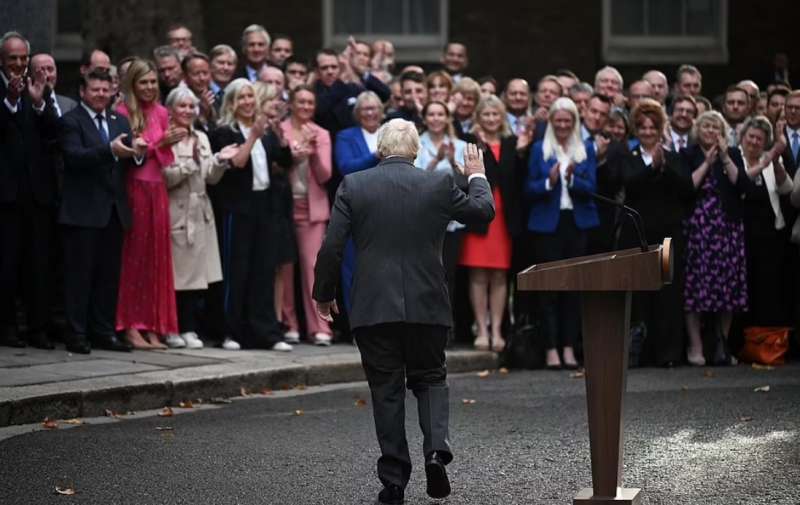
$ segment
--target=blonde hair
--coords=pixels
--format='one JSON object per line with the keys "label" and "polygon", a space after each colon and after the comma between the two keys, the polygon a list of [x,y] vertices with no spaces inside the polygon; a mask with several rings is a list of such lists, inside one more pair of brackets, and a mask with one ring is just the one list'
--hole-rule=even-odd
{"label": "blonde hair", "polygon": [[236,103],[242,91],[248,87],[253,90],[256,100],[256,110],[260,110],[260,106],[259,97],[253,84],[246,78],[237,78],[232,81],[226,86],[222,104],[220,110],[220,118],[218,122],[218,126],[227,126],[233,129],[238,129],[237,122],[235,115]]}
{"label": "blonde hair", "polygon": [[722,115],[722,114],[717,111],[710,110],[705,112],[698,117],[695,122],[690,133],[690,138],[693,142],[698,143],[698,137],[700,129],[702,125],[709,122],[716,123],[719,127],[724,138],[727,144],[731,129],[727,122]]}
{"label": "blonde hair", "polygon": [[382,126],[378,131],[377,138],[377,150],[381,157],[398,156],[410,159],[415,159],[419,150],[420,142],[419,135],[413,122],[398,118],[389,121]]}
{"label": "blonde hair", "polygon": [[[145,75],[151,72],[157,75],[157,70],[155,66],[151,61],[137,58],[131,62],[125,74],[125,78],[122,84],[131,130],[135,135],[140,133],[146,128],[146,119],[140,102],[134,91],[136,82]],[[158,90],[154,102],[159,102],[159,94]]]}
{"label": "blonde hair", "polygon": [[278,88],[273,84],[269,84],[261,81],[257,81],[251,84],[253,84],[255,94],[257,98],[259,104],[262,106],[267,102],[275,99],[279,97]]}
{"label": "blonde hair", "polygon": [[[585,146],[581,138],[580,131],[580,122],[578,110],[574,102],[569,97],[560,97],[554,101],[549,110],[548,115],[548,122],[542,146],[544,159],[547,160],[554,156],[565,155],[575,162],[580,163],[584,161],[587,157]],[[565,111],[570,113],[573,118],[573,129],[570,135],[566,150],[560,145],[555,136],[554,129],[552,123],[553,116],[559,111]]]}
{"label": "blonde hair", "polygon": [[499,132],[500,137],[504,138],[512,135],[512,131],[508,121],[507,113],[505,105],[501,99],[494,95],[491,95],[479,101],[474,114],[475,120],[471,131],[474,133],[480,128],[480,117],[483,111],[488,108],[494,108],[499,110],[502,120],[502,125]]}
{"label": "blonde hair", "polygon": [[367,102],[374,102],[378,107],[379,121],[383,121],[384,115],[383,104],[379,97],[375,92],[368,90],[361,92],[357,97],[353,110],[354,119],[358,122],[361,108],[367,104]]}

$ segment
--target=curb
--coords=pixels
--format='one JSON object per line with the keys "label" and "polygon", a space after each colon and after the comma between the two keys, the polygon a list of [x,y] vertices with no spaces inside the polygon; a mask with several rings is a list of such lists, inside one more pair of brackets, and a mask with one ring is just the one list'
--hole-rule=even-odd
{"label": "curb", "polygon": [[[64,419],[102,416],[108,411],[119,413],[160,408],[166,406],[176,406],[179,402],[187,400],[221,398],[240,396],[243,390],[257,392],[267,389],[272,390],[289,389],[298,385],[313,386],[327,384],[366,381],[360,361],[353,361],[307,365],[291,365],[259,371],[251,371],[180,380],[153,381],[149,383],[64,392],[5,401],[0,403],[0,427],[40,422],[46,417],[52,419]],[[498,367],[497,355],[489,352],[465,351],[452,351],[447,353],[448,373],[459,373]]]}

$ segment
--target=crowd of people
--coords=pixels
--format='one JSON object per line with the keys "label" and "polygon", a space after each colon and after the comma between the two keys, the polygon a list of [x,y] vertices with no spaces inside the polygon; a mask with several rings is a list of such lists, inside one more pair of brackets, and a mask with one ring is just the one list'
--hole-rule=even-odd
{"label": "crowd of people", "polygon": [[[730,85],[720,97],[704,98],[701,73],[694,65],[681,65],[672,81],[656,68],[626,87],[619,70],[606,65],[588,82],[564,68],[531,83],[516,77],[503,84],[490,75],[471,74],[466,45],[447,43],[438,69],[396,65],[392,42],[350,40],[343,52],[321,48],[309,62],[296,57],[290,35],[272,35],[260,24],[243,29],[240,51],[221,43],[205,53],[194,47],[190,29],[176,24],[150,56],[127,56],[115,62],[99,48],[84,55],[78,98],[57,94],[57,65],[51,54],[33,54],[21,33],[9,32],[1,38],[0,139],[0,345],[53,348],[53,307],[63,307],[67,328],[61,337],[69,351],[198,348],[212,344],[234,351],[243,347],[288,351],[302,341],[329,346],[340,333],[316,312],[312,298],[315,265],[339,181],[348,174],[372,168],[380,161],[376,143],[381,123],[398,117],[413,122],[422,134],[415,165],[420,171],[449,171],[460,184],[466,143],[480,146],[497,213],[488,226],[449,222],[441,259],[458,326],[472,320],[469,337],[475,348],[502,352],[516,323],[537,322],[548,368],[576,368],[580,358],[580,309],[578,293],[514,293],[514,274],[526,265],[638,246],[639,236],[608,198],[640,212],[646,241],[654,245],[671,236],[676,256],[674,282],[658,292],[634,294],[631,321],[647,330],[643,363],[663,366],[735,363],[737,329],[746,326],[795,326],[800,233],[800,182],[795,178],[800,150],[800,90],[792,90],[784,63],[762,86],[749,79]],[[347,314],[358,260],[351,242],[345,249],[338,295]],[[26,333],[19,331],[17,301],[24,307]]]}

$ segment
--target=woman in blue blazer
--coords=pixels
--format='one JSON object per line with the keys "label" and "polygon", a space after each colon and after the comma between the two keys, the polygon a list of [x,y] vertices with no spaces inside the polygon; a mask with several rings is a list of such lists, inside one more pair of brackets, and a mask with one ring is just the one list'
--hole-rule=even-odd
{"label": "woman in blue blazer", "polygon": [[[555,101],[549,111],[547,128],[543,139],[532,147],[525,193],[531,204],[527,228],[533,234],[535,262],[541,263],[585,255],[587,250],[587,230],[599,225],[599,220],[592,194],[596,189],[596,159],[593,150],[581,140],[579,115],[574,103],[570,98],[562,97]],[[540,295],[540,317],[547,347],[546,362],[548,368],[577,368],[573,347],[580,333],[580,309],[578,293],[551,293]],[[562,348],[562,357],[558,352],[559,344]]]}
{"label": "woman in blue blazer", "polygon": [[[380,98],[373,91],[363,91],[357,98],[353,112],[358,125],[341,131],[337,134],[334,148],[335,164],[342,177],[352,173],[372,168],[380,161],[377,154],[377,131],[383,119],[383,107]],[[342,263],[342,294],[345,308],[349,313],[350,307],[350,294],[355,264],[355,249],[351,239],[345,246]]]}

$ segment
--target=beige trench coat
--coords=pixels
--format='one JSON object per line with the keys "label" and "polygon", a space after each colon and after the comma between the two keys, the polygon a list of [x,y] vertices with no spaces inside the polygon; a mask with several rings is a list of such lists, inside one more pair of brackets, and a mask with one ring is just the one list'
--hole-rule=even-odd
{"label": "beige trench coat", "polygon": [[170,204],[171,233],[175,290],[198,290],[207,289],[208,284],[222,280],[222,272],[215,223],[211,203],[206,192],[206,183],[214,184],[220,180],[228,163],[219,163],[212,152],[207,136],[202,131],[193,131],[197,145],[197,161],[192,145],[181,142],[174,144],[172,149],[175,159],[173,163],[164,169]]}

